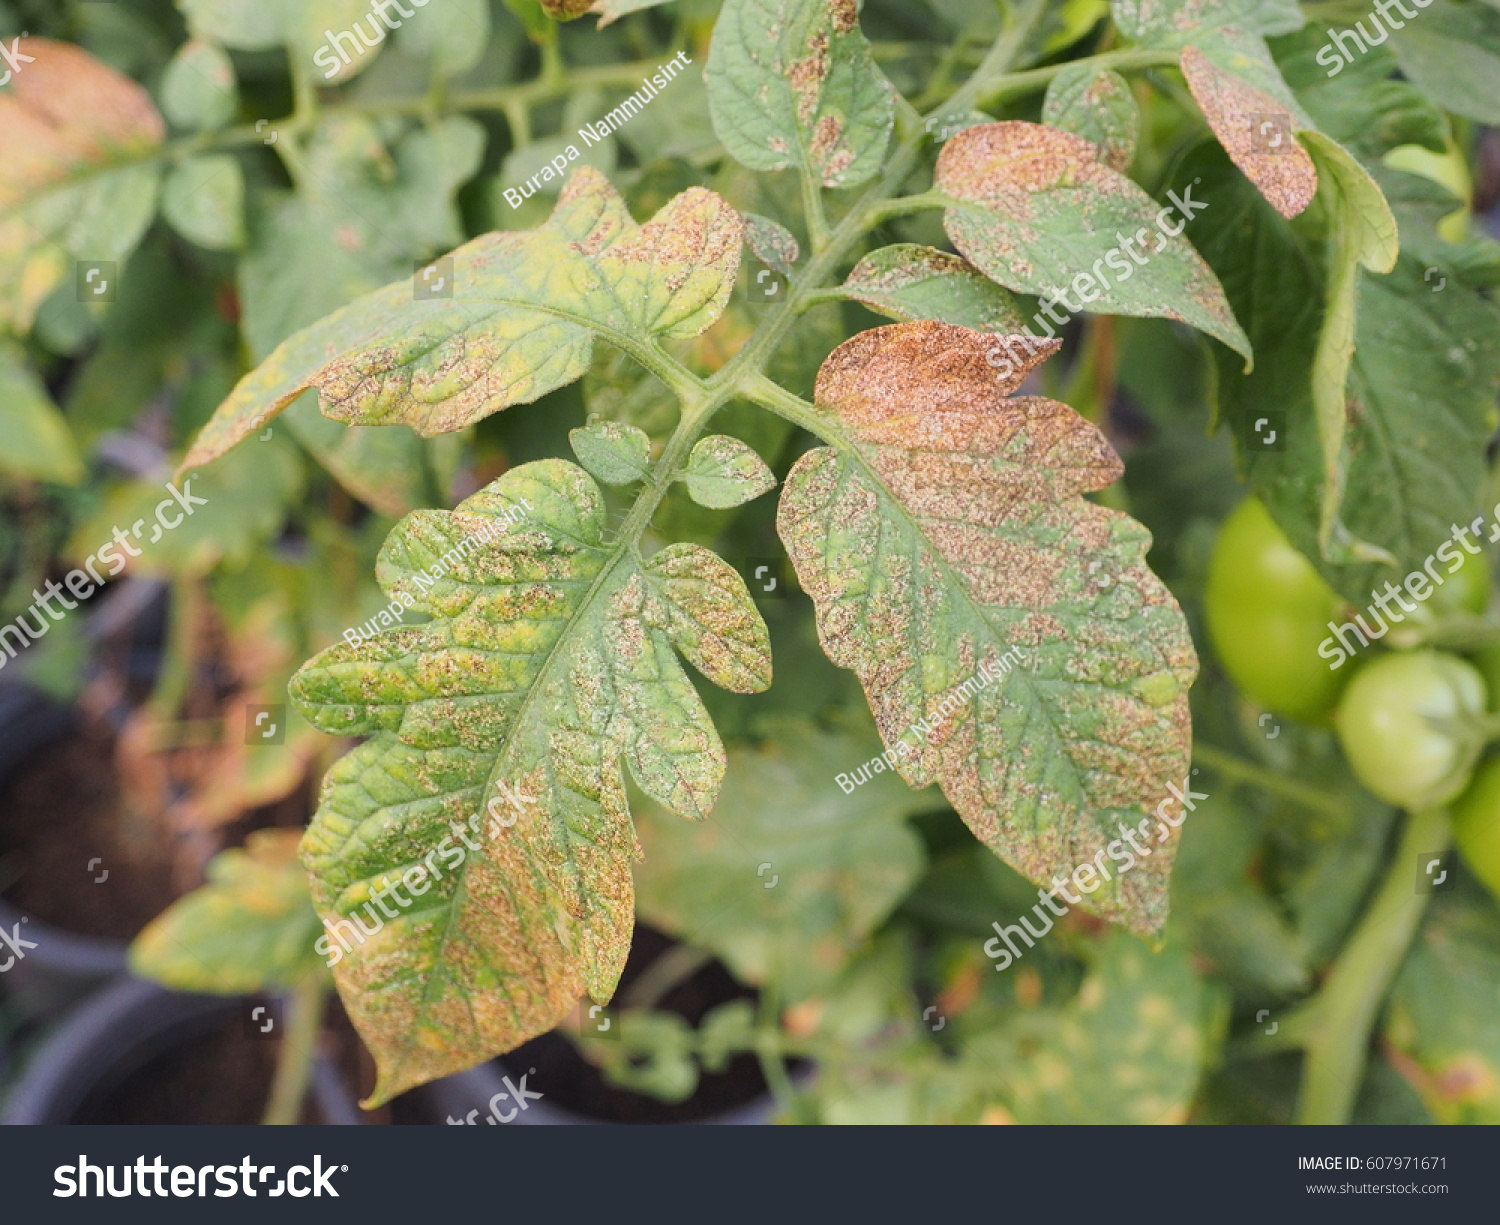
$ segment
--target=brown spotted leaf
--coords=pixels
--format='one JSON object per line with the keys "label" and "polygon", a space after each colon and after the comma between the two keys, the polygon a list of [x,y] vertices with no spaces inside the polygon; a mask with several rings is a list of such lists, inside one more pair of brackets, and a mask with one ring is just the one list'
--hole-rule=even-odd
{"label": "brown spotted leaf", "polygon": [[18,67],[4,72],[11,85],[0,97],[0,279],[0,321],[19,331],[27,329],[41,300],[59,283],[72,259],[117,263],[130,253],[154,214],[160,171],[140,160],[161,144],[166,126],[144,89],[73,44],[23,37],[6,46]]}
{"label": "brown spotted leaf", "polygon": [[183,468],[204,465],[271,420],[309,387],[319,388],[324,416],[360,426],[405,423],[424,437],[455,431],[510,405],[529,402],[578,378],[588,369],[596,332],[630,352],[665,338],[695,337],[719,317],[735,280],[742,242],[742,224],[738,213],[713,192],[694,187],[674,198],[646,225],[636,225],[618,194],[599,171],[581,166],[568,181],[547,224],[533,231],[486,233],[450,254],[451,297],[415,298],[412,280],[401,280],[365,296],[287,339],[239,383],[195,441]]}
{"label": "brown spotted leaf", "polygon": [[1197,664],[1183,616],[1169,591],[1142,562],[1150,537],[1139,523],[1082,497],[1118,479],[1123,466],[1100,432],[1062,403],[1012,394],[1033,365],[1058,347],[1049,341],[1028,365],[1000,379],[988,360],[995,338],[940,322],[913,322],[865,331],[833,351],[820,372],[815,396],[837,443],[803,455],[787,478],[777,524],[803,588],[815,602],[820,638],[831,660],[858,673],[894,766],[915,787],[936,782],[983,843],[1037,882],[1094,861],[1108,877],[1087,903],[1141,931],[1155,931],[1165,919],[1172,840],[1126,873],[1116,871],[1122,830],[1141,822],[1188,778],[1190,728],[1187,695]]}
{"label": "brown spotted leaf", "polygon": [[[1054,318],[1083,311],[1179,319],[1224,342],[1248,359],[1252,351],[1216,277],[1182,233],[1185,212],[1199,213],[1212,203],[1187,192],[1162,206],[1126,177],[1099,160],[1099,150],[1079,136],[1029,122],[1009,121],[968,128],[946,143],[936,165],[936,186],[953,200],[944,215],[945,229],[962,254],[985,274],[1008,288],[1047,296]],[[1038,314],[1037,328],[1052,336],[1053,326]]]}
{"label": "brown spotted leaf", "polygon": [[854,266],[841,289],[841,293],[897,320],[935,319],[993,333],[1018,333],[1026,320],[1013,296],[960,257],[918,244],[896,244],[873,251]]}
{"label": "brown spotted leaf", "polygon": [[763,690],[771,681],[767,632],[737,573],[703,548],[679,543],[641,563],[632,551],[605,541],[606,515],[598,487],[582,469],[558,459],[515,467],[453,511],[418,510],[401,521],[382,549],[377,574],[399,613],[410,607],[434,618],[420,627],[393,627],[367,641],[335,645],[310,661],[294,679],[291,694],[312,723],[333,734],[370,736],[331,770],[303,848],[339,991],[381,1070],[373,1102],[489,1058],[555,1026],[584,992],[602,1002],[614,991],[630,943],[633,915],[630,863],[638,851],[626,799],[624,768],[647,795],[681,817],[703,818],[714,804],[726,763],[723,748],[700,698],[677,658],[678,650],[713,681],[738,691]]}
{"label": "brown spotted leaf", "polygon": [[1101,161],[1124,174],[1133,159],[1140,122],[1139,108],[1126,80],[1115,72],[1078,63],[1065,66],[1048,85],[1041,121],[1048,126],[1079,135],[1097,147]]}
{"label": "brown spotted leaf", "polygon": [[1294,217],[1305,209],[1317,192],[1318,174],[1311,158],[1295,139],[1295,134],[1315,126],[1284,80],[1264,40],[1267,35],[1291,33],[1305,24],[1296,4],[1286,0],[1112,0],[1115,23],[1126,36],[1148,47],[1180,52],[1180,66],[1190,90],[1214,134],[1234,162],[1283,216]]}
{"label": "brown spotted leaf", "polygon": [[878,69],[858,23],[859,0],[726,0],[715,26],[705,76],[713,127],[731,156],[750,169],[773,171],[793,167],[825,187],[850,187],[870,179],[880,169],[894,120],[894,90]]}

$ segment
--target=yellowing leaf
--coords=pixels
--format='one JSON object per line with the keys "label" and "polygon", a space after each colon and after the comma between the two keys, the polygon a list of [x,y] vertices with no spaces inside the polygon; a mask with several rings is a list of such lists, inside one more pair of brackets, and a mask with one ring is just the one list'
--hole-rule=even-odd
{"label": "yellowing leaf", "polygon": [[162,142],[165,123],[142,88],[74,45],[38,38],[12,40],[12,55],[29,57],[13,75],[8,92],[0,93],[0,282],[0,321],[22,331],[29,326],[37,306],[63,277],[69,257],[117,262],[131,251],[154,212],[157,171],[134,163]]}
{"label": "yellowing leaf", "polygon": [[299,830],[275,829],[252,832],[243,850],[222,851],[208,866],[208,883],[178,900],[142,931],[130,948],[131,969],[177,990],[229,994],[287,989],[309,974],[322,974],[321,960],[314,948],[320,925],[311,905],[306,875],[297,859]]}
{"label": "yellowing leaf", "polygon": [[[802,586],[815,602],[820,638],[831,660],[857,671],[896,769],[914,786],[936,781],[982,842],[1038,882],[1105,858],[1109,847],[1188,779],[1188,691],[1197,663],[1182,615],[1169,591],[1142,563],[1150,536],[1138,523],[1081,497],[1116,480],[1123,468],[1101,433],[1066,406],[1041,397],[1010,397],[1028,370],[1057,344],[1002,380],[987,360],[997,338],[934,321],[873,328],[837,348],[819,373],[816,396],[840,442],[803,455],[787,478],[777,524]],[[1144,932],[1164,921],[1171,839],[1127,872],[1117,871],[1088,900],[1095,908]]]}
{"label": "yellowing leaf", "polygon": [[[629,947],[634,910],[629,863],[637,853],[624,788],[624,766],[645,793],[676,814],[699,819],[712,808],[724,770],[724,750],[699,696],[675,656],[678,650],[717,683],[746,692],[770,684],[767,632],[737,573],[698,545],[672,545],[642,564],[627,549],[604,543],[605,512],[598,488],[583,470],[557,459],[515,468],[452,511],[417,511],[402,520],[382,549],[377,575],[391,597],[434,618],[422,627],[392,629],[356,646],[338,644],[311,660],[292,682],[292,695],[311,722],[328,732],[371,737],[333,767],[303,847],[318,910],[336,941],[335,977],[351,1017],[380,1064],[375,1103],[419,1083],[475,1064],[553,1027],[585,991],[600,1002],[610,998]],[[385,902],[404,880],[413,894],[387,917]]]}
{"label": "yellowing leaf", "polygon": [[405,423],[424,437],[454,431],[512,404],[529,402],[578,378],[588,369],[595,331],[628,351],[664,338],[694,337],[718,319],[734,283],[742,242],[740,215],[714,193],[695,187],[674,198],[645,226],[636,226],[615,189],[597,171],[582,166],[569,179],[547,224],[532,232],[491,232],[460,247],[450,255],[451,296],[415,300],[412,280],[398,281],[362,298],[288,339],[238,385],[196,440],[183,467],[206,463],[261,427],[309,387],[319,388],[325,417],[366,425]]}

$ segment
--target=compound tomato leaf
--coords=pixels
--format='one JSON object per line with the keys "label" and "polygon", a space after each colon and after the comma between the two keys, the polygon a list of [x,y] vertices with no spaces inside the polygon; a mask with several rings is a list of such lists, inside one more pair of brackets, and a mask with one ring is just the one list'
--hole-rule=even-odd
{"label": "compound tomato leaf", "polygon": [[955,246],[986,275],[1012,289],[1047,295],[1071,308],[1075,297],[1085,310],[1174,319],[1191,324],[1250,358],[1250,344],[1230,309],[1218,280],[1180,231],[1188,218],[1174,214],[1202,212],[1210,203],[1192,196],[1191,187],[1164,210],[1133,182],[1100,161],[1096,148],[1081,137],[1028,122],[1008,121],[966,129],[947,143],[936,161],[936,186],[952,198],[943,222]]}
{"label": "compound tomato leaf", "polygon": [[876,250],[860,260],[850,272],[840,292],[878,312],[901,321],[932,319],[994,333],[1018,333],[1026,321],[1014,297],[959,256],[917,244],[897,244]]}
{"label": "compound tomato leaf", "polygon": [[[416,511],[401,521],[383,547],[376,574],[397,607],[418,608],[434,620],[330,647],[302,668],[290,690],[310,722],[335,734],[371,736],[333,768],[303,849],[344,1002],[381,1068],[372,1103],[495,1055],[555,1026],[584,991],[601,1002],[611,997],[629,947],[634,908],[629,865],[637,853],[625,792],[624,765],[645,793],[673,812],[698,819],[713,807],[726,762],[719,738],[674,648],[722,683],[761,689],[770,674],[766,632],[738,576],[702,549],[640,564],[624,546],[604,543],[605,513],[599,489],[581,468],[547,459],[513,469],[452,511]],[[384,906],[393,888],[400,910]]]}
{"label": "compound tomato leaf", "polygon": [[[1187,694],[1197,663],[1182,613],[1167,588],[1142,563],[1150,534],[1135,521],[1081,497],[1118,479],[1123,467],[1101,433],[1066,406],[1041,397],[1010,397],[1030,369],[1059,346],[1050,341],[1023,367],[1000,379],[986,359],[995,338],[951,325],[919,321],[867,330],[833,351],[820,373],[815,397],[839,443],[804,454],[786,480],[777,524],[802,586],[815,602],[820,639],[833,662],[857,671],[895,768],[915,786],[936,781],[981,841],[1029,877],[1041,881],[1105,857],[1107,848],[1186,781],[1190,731]],[[1164,922],[1173,840],[1129,871],[1114,874],[1087,900],[1102,913],[1148,933]]]}
{"label": "compound tomato leaf", "polygon": [[775,171],[793,167],[825,188],[852,187],[873,177],[881,166],[894,121],[894,90],[876,66],[868,43],[858,26],[859,0],[726,0],[715,27],[704,76],[714,129],[732,157],[752,170]]}
{"label": "compound tomato leaf", "polygon": [[690,496],[700,505],[715,509],[728,509],[745,503],[775,487],[774,475],[755,451],[741,440],[725,435],[709,435],[695,445],[680,479],[686,483]]}
{"label": "compound tomato leaf", "polygon": [[1134,157],[1140,121],[1139,108],[1126,80],[1117,73],[1082,64],[1064,66],[1048,86],[1041,120],[1047,126],[1081,136],[1097,147],[1102,161],[1123,174]]}
{"label": "compound tomato leaf", "polygon": [[309,896],[307,876],[298,859],[299,830],[269,829],[251,832],[243,849],[224,850],[208,864],[206,884],[177,900],[139,934],[129,950],[132,971],[177,990],[221,994],[237,994],[288,989],[307,977],[324,973],[321,957],[314,948],[321,927]]}
{"label": "compound tomato leaf", "polygon": [[[76,46],[45,38],[14,38],[8,52],[21,66],[0,98],[0,159],[6,170],[0,177],[0,323],[19,333],[28,329],[41,301],[58,285],[70,259],[118,263],[131,253],[154,215],[160,176],[158,168],[138,160],[162,144],[166,127],[145,89]],[[89,277],[90,289],[102,292],[117,275],[103,267]]]}
{"label": "compound tomato leaf", "polygon": [[653,344],[656,338],[695,337],[719,318],[734,282],[742,243],[740,215],[712,191],[695,187],[675,197],[645,226],[636,226],[609,180],[590,167],[580,167],[569,179],[547,224],[531,232],[490,232],[451,253],[452,297],[416,301],[410,280],[401,280],[365,296],[286,340],[236,387],[195,441],[183,468],[209,461],[264,425],[309,386],[320,390],[324,415],[348,423],[370,425],[405,423],[424,437],[457,430],[510,405],[529,402],[578,378],[588,369],[595,331],[630,352]]}

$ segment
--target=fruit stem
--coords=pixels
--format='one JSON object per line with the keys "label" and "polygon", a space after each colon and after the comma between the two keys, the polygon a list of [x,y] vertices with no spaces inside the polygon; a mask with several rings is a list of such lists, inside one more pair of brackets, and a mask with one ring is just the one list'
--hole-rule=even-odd
{"label": "fruit stem", "polygon": [[1425,911],[1430,891],[1417,888],[1419,858],[1443,853],[1450,845],[1452,833],[1446,807],[1435,807],[1410,814],[1399,845],[1373,903],[1309,1007],[1312,1023],[1296,1120],[1303,1124],[1343,1124],[1349,1121],[1363,1077],[1373,1023]]}
{"label": "fruit stem", "polygon": [[1347,815],[1346,805],[1338,796],[1294,779],[1277,774],[1271,770],[1238,757],[1220,748],[1199,741],[1194,743],[1192,752],[1194,759],[1233,782],[1248,784],[1309,809],[1337,818]]}

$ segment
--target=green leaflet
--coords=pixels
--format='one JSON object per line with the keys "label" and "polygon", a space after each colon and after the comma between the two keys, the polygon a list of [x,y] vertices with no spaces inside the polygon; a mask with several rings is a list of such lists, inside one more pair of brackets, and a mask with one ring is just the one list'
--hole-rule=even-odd
{"label": "green leaflet", "polygon": [[746,241],[757,258],[764,264],[790,277],[800,256],[799,245],[794,235],[778,222],[754,213],[744,213],[743,217]]}
{"label": "green leaflet", "polygon": [[[267,50],[284,44],[290,53],[310,61],[309,71],[320,83],[331,84],[345,81],[367,68],[382,48],[391,28],[371,6],[370,0],[176,0],[193,35],[244,50]],[[427,15],[420,6],[411,20],[418,21]],[[356,25],[366,33],[363,39],[353,31]]]}
{"label": "green leaflet", "polygon": [[222,127],[232,119],[238,105],[238,91],[232,63],[224,50],[214,43],[199,39],[191,39],[180,48],[166,68],[161,87],[162,108],[168,119],[178,127],[209,131]]}
{"label": "green leaflet", "polygon": [[307,877],[296,857],[300,831],[283,829],[252,831],[243,850],[224,850],[208,864],[207,884],[177,900],[139,934],[130,949],[131,970],[176,990],[220,994],[236,994],[289,989],[308,976],[322,973],[321,959],[313,948],[321,926],[309,900]]}
{"label": "green leaflet", "polygon": [[1322,191],[1326,194],[1332,230],[1327,281],[1327,300],[1312,373],[1312,392],[1324,472],[1318,536],[1321,553],[1331,560],[1395,561],[1388,551],[1357,538],[1350,539],[1338,516],[1345,488],[1344,447],[1347,414],[1346,385],[1355,345],[1355,313],[1361,266],[1376,273],[1390,273],[1399,253],[1397,224],[1380,190],[1363,167],[1336,142],[1316,131],[1307,131],[1300,138],[1317,163]]}
{"label": "green leaflet", "polygon": [[1422,91],[1444,108],[1487,124],[1500,123],[1500,13],[1471,4],[1455,5],[1442,0],[1430,4],[1419,16],[1391,36],[1393,50],[1403,72]]}
{"label": "green leaflet", "polygon": [[1045,97],[1042,120],[1045,125],[1080,136],[1098,147],[1101,160],[1123,174],[1133,160],[1141,113],[1128,83],[1117,73],[1077,64],[1065,66],[1050,82]]}
{"label": "green leaflet", "polygon": [[[1183,224],[1172,208],[1163,209],[1130,180],[1097,160],[1095,147],[1079,137],[1035,124],[1011,121],[965,129],[946,144],[937,160],[935,185],[954,200],[944,213],[944,226],[955,245],[979,270],[1009,288],[1083,304],[1082,310],[1180,319],[1219,339],[1249,359],[1252,351],[1213,274],[1187,240],[1161,227]],[[1212,206],[1212,199],[1186,191],[1193,204]],[[1139,258],[1123,244],[1131,237]]]}
{"label": "green leaflet", "polygon": [[713,125],[731,156],[750,169],[773,171],[792,167],[824,187],[850,187],[871,179],[881,166],[894,121],[894,91],[877,68],[858,22],[859,0],[727,0],[715,25],[705,76]]}
{"label": "green leaflet", "polygon": [[0,339],[0,437],[5,440],[0,452],[0,471],[29,478],[75,485],[84,478],[85,468],[67,422],[31,369],[22,350],[12,341]]}
{"label": "green leaflet", "polygon": [[799,720],[775,727],[773,737],[761,746],[731,749],[723,794],[710,820],[691,825],[651,804],[639,816],[645,858],[636,871],[640,913],[648,922],[720,955],[744,982],[776,981],[790,1002],[827,987],[914,884],[924,863],[921,842],[905,825],[905,817],[927,805],[892,770],[849,793],[836,783],[834,772],[878,757],[882,748],[872,736],[825,732]]}
{"label": "green leaflet", "polygon": [[691,337],[718,318],[734,282],[743,237],[739,215],[717,195],[699,187],[680,194],[643,227],[633,223],[619,195],[603,176],[584,166],[568,180],[549,223],[533,232],[490,232],[451,253],[452,297],[415,300],[412,280],[398,281],[357,301],[287,340],[239,384],[195,442],[184,464],[204,463],[260,428],[309,386],[320,389],[325,416],[360,424],[406,423],[424,437],[459,429],[511,404],[529,402],[577,378],[588,368],[595,331],[630,351],[648,345],[656,337]]}
{"label": "green leaflet", "polygon": [[214,155],[188,159],[172,168],[165,181],[161,201],[163,214],[176,230],[191,241],[212,250],[232,250],[243,246],[245,241],[243,214],[244,181],[238,160],[230,155]]}
{"label": "green leaflet", "polygon": [[901,320],[932,319],[993,333],[1019,333],[1026,323],[1014,296],[959,257],[923,245],[902,243],[878,249],[861,259],[849,274],[840,292],[883,314]]}
{"label": "green leaflet", "polygon": [[[382,550],[377,574],[392,599],[435,618],[419,628],[395,628],[359,645],[338,644],[311,660],[293,680],[292,695],[311,722],[328,732],[372,737],[335,765],[303,846],[316,904],[334,941],[335,976],[351,1015],[381,1065],[373,1102],[496,1054],[553,1027],[583,992],[607,1001],[623,967],[633,921],[629,862],[635,855],[621,760],[643,792],[682,817],[703,818],[713,805],[724,769],[724,749],[673,648],[716,683],[741,692],[763,689],[771,680],[767,633],[737,573],[697,545],[673,544],[644,562],[603,540],[605,514],[598,488],[581,468],[549,459],[511,470],[453,511],[416,511],[399,523]],[[371,927],[388,884],[404,880],[414,897],[368,937],[349,937],[356,910]]]}
{"label": "green leaflet", "polygon": [[681,477],[694,501],[703,506],[715,509],[728,509],[745,503],[775,487],[774,475],[755,451],[741,440],[725,435],[711,435],[701,439],[693,448]]}
{"label": "green leaflet", "polygon": [[[1007,398],[1056,341],[1001,379],[988,360],[996,338],[949,325],[925,321],[875,328],[838,347],[819,373],[817,399],[844,441],[804,454],[786,479],[777,525],[803,588],[814,600],[822,646],[834,662],[857,671],[897,770],[915,786],[936,781],[982,842],[1030,878],[1041,881],[1093,859],[1188,779],[1188,690],[1197,663],[1181,612],[1167,589],[1142,563],[1149,536],[1139,524],[1080,496],[1115,481],[1123,467],[1100,433],[1066,406],[1038,397]],[[1088,897],[1092,907],[1145,933],[1164,921],[1171,841]]]}
{"label": "green leaflet", "polygon": [[419,18],[403,25],[399,36],[402,47],[430,60],[435,73],[444,80],[459,76],[477,66],[491,40],[491,14],[488,0],[441,0],[421,13]]}
{"label": "green leaflet", "polygon": [[649,474],[651,441],[648,435],[637,427],[607,421],[570,431],[569,440],[578,460],[589,473],[605,484],[626,485],[643,479]]}

